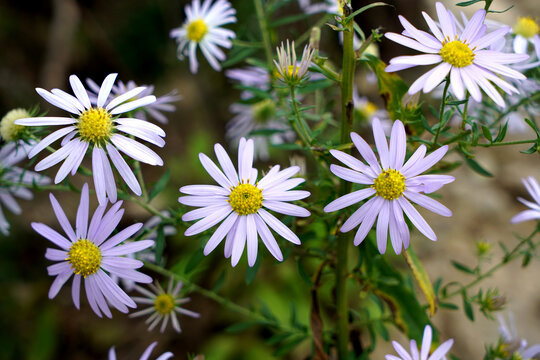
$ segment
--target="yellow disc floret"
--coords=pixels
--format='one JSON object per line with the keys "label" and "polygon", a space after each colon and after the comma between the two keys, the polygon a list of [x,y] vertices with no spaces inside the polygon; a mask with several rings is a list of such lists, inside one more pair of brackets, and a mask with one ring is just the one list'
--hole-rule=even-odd
{"label": "yellow disc floret", "polygon": [[100,144],[107,141],[112,134],[113,128],[113,122],[110,113],[106,110],[100,107],[95,108],[91,108],[83,112],[80,116],[77,125],[80,137],[84,141],[96,144]]}
{"label": "yellow disc floret", "polygon": [[17,108],[10,111],[0,120],[0,137],[6,141],[12,141],[20,139],[22,134],[25,132],[26,127],[22,125],[13,124],[16,120],[26,118],[30,118],[31,116],[27,110],[21,108]]}
{"label": "yellow disc floret", "polygon": [[208,28],[205,22],[201,19],[197,19],[195,20],[190,22],[187,26],[187,38],[192,41],[199,42],[203,39],[208,30]]}
{"label": "yellow disc floret", "polygon": [[102,258],[100,249],[92,242],[86,239],[80,239],[72,245],[68,253],[68,258],[66,259],[71,265],[75,274],[78,274],[84,277],[96,273],[100,267]]}
{"label": "yellow disc floret", "polygon": [[472,64],[475,57],[474,53],[467,44],[463,42],[458,40],[443,43],[443,45],[440,51],[440,55],[443,61],[452,65],[452,66],[460,68],[468,66]]}
{"label": "yellow disc floret", "polygon": [[381,172],[379,176],[374,180],[374,185],[371,186],[376,190],[376,195],[381,197],[387,200],[393,200],[399,198],[403,193],[405,189],[405,177],[398,171],[394,169],[388,169]]}
{"label": "yellow disc floret", "polygon": [[242,215],[247,215],[255,213],[262,207],[263,198],[262,194],[262,190],[250,184],[240,184],[232,189],[228,200],[232,208],[237,214]]}
{"label": "yellow disc floret", "polygon": [[540,32],[540,27],[535,20],[531,17],[519,17],[517,22],[513,29],[514,33],[522,36],[526,38],[531,38]]}
{"label": "yellow disc floret", "polygon": [[169,294],[159,294],[154,301],[154,307],[156,311],[162,315],[166,315],[171,313],[174,309],[175,307],[174,298]]}

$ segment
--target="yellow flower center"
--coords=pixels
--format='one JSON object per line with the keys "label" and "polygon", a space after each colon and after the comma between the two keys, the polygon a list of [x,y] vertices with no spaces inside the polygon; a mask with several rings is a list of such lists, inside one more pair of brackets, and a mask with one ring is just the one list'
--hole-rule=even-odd
{"label": "yellow flower center", "polygon": [[517,23],[513,28],[514,32],[515,33],[522,36],[526,38],[530,38],[539,33],[540,31],[540,27],[532,17],[519,17]]}
{"label": "yellow flower center", "polygon": [[21,138],[21,135],[26,131],[26,127],[22,125],[18,125],[14,124],[15,120],[32,117],[27,110],[21,108],[17,108],[10,111],[0,120],[0,137],[7,142],[17,140]]}
{"label": "yellow flower center", "polygon": [[448,63],[455,67],[461,68],[472,64],[475,57],[473,52],[468,45],[458,40],[448,42],[444,42],[442,47],[440,51],[440,55],[444,62]]}
{"label": "yellow flower center", "polygon": [[170,294],[161,294],[156,297],[156,298],[154,302],[154,307],[156,311],[162,315],[166,315],[172,312],[175,308],[174,299]]}
{"label": "yellow flower center", "polygon": [[113,122],[110,113],[106,110],[100,107],[95,108],[91,108],[83,112],[80,116],[77,125],[80,137],[84,141],[95,144],[99,144],[107,141],[113,133]]}
{"label": "yellow flower center", "polygon": [[187,38],[192,41],[199,42],[203,39],[208,30],[208,28],[204,21],[201,19],[196,19],[188,24],[187,27]]}
{"label": "yellow flower center", "polygon": [[250,184],[240,184],[233,188],[229,196],[229,202],[232,208],[237,214],[242,215],[247,215],[255,213],[262,207],[263,198],[262,194],[262,190]]}
{"label": "yellow flower center", "polygon": [[376,190],[376,195],[381,197],[387,200],[393,200],[399,198],[403,193],[405,189],[405,177],[398,171],[394,169],[389,169],[380,173],[380,174],[374,181],[374,185],[370,186]]}
{"label": "yellow flower center", "polygon": [[74,270],[74,273],[84,277],[96,273],[100,267],[102,257],[101,254],[101,250],[92,242],[86,239],[80,239],[72,245],[68,253],[68,258],[66,259],[71,265]]}

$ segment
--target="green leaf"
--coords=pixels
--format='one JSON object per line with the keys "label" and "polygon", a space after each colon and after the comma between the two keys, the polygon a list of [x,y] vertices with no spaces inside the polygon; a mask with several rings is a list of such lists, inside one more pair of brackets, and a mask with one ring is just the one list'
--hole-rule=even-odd
{"label": "green leaf", "polygon": [[282,357],[282,356],[287,354],[292,351],[295,347],[306,339],[305,335],[298,335],[290,338],[282,344],[280,346],[276,351],[274,354],[275,357]]}
{"label": "green leaf", "polygon": [[54,310],[54,308],[49,307],[45,307],[37,318],[32,325],[35,332],[29,338],[32,340],[27,345],[27,355],[26,359],[33,360],[46,360],[53,359],[55,348],[58,344],[59,337],[58,330],[58,316]]}
{"label": "green leaf", "polygon": [[483,176],[489,177],[493,177],[493,176],[490,172],[485,169],[475,160],[471,158],[466,157],[465,159],[468,166],[473,170],[479,174]]}
{"label": "green leaf", "polygon": [[225,282],[226,274],[225,270],[224,272],[223,270],[220,276],[216,282],[212,289],[212,292],[216,293],[221,289]]}
{"label": "green leaf", "polygon": [[475,274],[474,270],[471,269],[465,265],[459,262],[452,260],[451,262],[454,267],[460,271],[470,274],[474,275]]}
{"label": "green leaf", "polygon": [[472,321],[474,321],[474,315],[472,307],[468,299],[465,291],[463,291],[462,294],[463,301],[463,305],[464,311],[467,317]]}
{"label": "green leaf", "polygon": [[464,7],[469,6],[481,1],[485,1],[483,0],[469,0],[471,1],[466,1],[455,4],[458,6]]}
{"label": "green leaf", "polygon": [[482,125],[482,132],[485,138],[486,138],[491,144],[493,141],[492,135],[489,128],[484,125]]}
{"label": "green leaf", "polygon": [[345,19],[344,23],[348,23],[350,21],[356,16],[372,8],[382,6],[392,6],[392,5],[382,2],[377,2],[366,5],[355,11]]}
{"label": "green leaf", "polygon": [[508,126],[508,122],[507,122],[503,125],[505,126],[500,127],[498,134],[494,141],[495,142],[502,142],[504,139],[507,132]]}
{"label": "green leaf", "polygon": [[297,14],[281,18],[271,23],[270,22],[270,27],[273,28],[289,24],[309,18],[312,14],[300,13],[302,14]]}
{"label": "green leaf", "polygon": [[408,264],[412,271],[414,277],[429,304],[429,308],[431,316],[433,316],[436,310],[437,304],[437,298],[430,280],[426,271],[422,263],[418,258],[415,253],[412,246],[411,246],[403,253]]}
{"label": "green leaf", "polygon": [[444,308],[453,310],[457,310],[460,308],[456,305],[451,303],[441,302],[440,301],[439,306],[440,308]]}
{"label": "green leaf", "polygon": [[234,324],[226,328],[225,331],[229,333],[235,333],[243,331],[256,324],[252,322],[240,322],[235,324]]}
{"label": "green leaf", "polygon": [[152,189],[150,191],[148,195],[148,201],[150,201],[162,191],[166,186],[169,180],[170,176],[170,171],[168,168],[166,171],[156,183]]}
{"label": "green leaf", "polygon": [[204,257],[203,249],[199,248],[198,250],[194,252],[187,263],[184,271],[187,274],[191,272],[197,267]]}
{"label": "green leaf", "polygon": [[448,101],[447,100],[446,105],[455,106],[463,104],[468,102],[468,99],[463,99],[465,100],[458,100]]}
{"label": "green leaf", "polygon": [[301,278],[308,286],[312,287],[314,285],[313,284],[310,277],[302,264],[302,261],[300,257],[297,260],[297,262],[298,272]]}

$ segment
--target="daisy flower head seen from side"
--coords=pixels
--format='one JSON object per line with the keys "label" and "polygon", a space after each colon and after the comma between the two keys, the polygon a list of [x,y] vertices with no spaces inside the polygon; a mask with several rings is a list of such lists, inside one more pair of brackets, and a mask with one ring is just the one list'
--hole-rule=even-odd
{"label": "daisy flower head seen from side", "polygon": [[[139,359],[140,360],[149,360],[152,352],[155,348],[157,346],[157,342],[154,342],[148,346],[143,353]],[[165,352],[156,358],[156,360],[166,360],[170,359],[175,355],[171,352]],[[117,360],[115,349],[114,347],[111,347],[108,354],[108,360]]]}
{"label": "daisy flower head seen from side", "polygon": [[[515,37],[513,41],[513,49],[515,53],[522,54],[526,54],[528,51],[529,44],[532,44],[536,51],[540,53],[540,27],[535,19],[529,16],[525,17],[519,17],[516,23],[512,29],[513,34],[515,34]],[[540,54],[538,57],[540,58]]]}
{"label": "daisy flower head seen from side", "polygon": [[[162,112],[173,112],[177,109],[172,103],[180,101],[182,97],[178,95],[176,90],[174,90],[164,96],[156,97],[155,101],[142,107],[138,108],[134,115],[135,118],[144,120],[148,120],[148,116],[162,124],[168,124],[168,119]],[[109,99],[111,101],[115,98],[121,96],[138,87],[140,87],[133,81],[131,80],[126,83],[119,81],[112,87]],[[87,85],[92,93],[89,94],[90,100],[93,105],[96,105],[100,88],[98,84],[91,79],[87,78],[86,81]],[[154,95],[154,85],[142,85],[144,90],[127,101],[132,101],[149,96]]]}
{"label": "daisy flower head seen from side", "polygon": [[206,154],[199,154],[200,161],[205,169],[219,185],[192,185],[180,187],[180,192],[189,196],[178,197],[182,205],[200,207],[183,215],[182,220],[187,221],[200,220],[186,230],[185,235],[190,236],[200,233],[221,222],[219,226],[208,241],[204,249],[204,254],[207,255],[215,249],[225,237],[225,256],[231,259],[232,267],[236,266],[242,255],[244,248],[247,247],[247,255],[249,267],[256,263],[258,248],[258,236],[272,255],[279,261],[283,261],[283,255],[270,229],[274,230],[278,235],[297,245],[301,244],[298,236],[267,210],[291,216],[306,217],[310,215],[308,210],[287,202],[304,199],[311,194],[307,191],[293,189],[303,182],[302,178],[291,178],[301,169],[297,165],[281,170],[278,165],[274,166],[257,182],[258,171],[252,167],[254,152],[254,140],[242,138],[239,142],[238,151],[238,172],[224,149],[219,143],[214,148],[223,172]]}
{"label": "daisy flower head seen from side", "polygon": [[21,108],[17,108],[9,111],[0,121],[0,139],[6,142],[10,142],[20,140],[24,135],[27,129],[25,126],[15,124],[15,120],[31,117],[31,114],[25,109]]}
{"label": "daisy flower head seen from side", "polygon": [[415,340],[410,340],[410,353],[401,345],[397,341],[392,341],[393,347],[399,356],[391,355],[386,355],[385,360],[442,360],[446,359],[445,356],[453,345],[453,339],[449,339],[443,343],[435,350],[430,355],[430,351],[432,344],[432,328],[427,324],[424,330],[421,348],[419,349]]}
{"label": "daisy flower head seen from side", "polygon": [[8,210],[15,215],[20,215],[22,210],[15,198],[20,198],[26,200],[32,200],[33,194],[25,185],[46,185],[50,183],[50,179],[42,175],[14,166],[27,157],[27,155],[36,142],[25,143],[21,141],[19,142],[10,142],[5,144],[0,150],[0,233],[6,236],[9,235],[10,225],[3,212],[3,208]]}
{"label": "daisy flower head seen from side", "polygon": [[307,79],[307,72],[315,51],[311,46],[307,45],[304,48],[300,62],[297,62],[297,58],[294,41],[291,43],[287,40],[286,45],[282,42],[280,47],[277,47],[277,51],[278,59],[274,61],[277,71],[278,78],[282,81],[290,86],[295,86]]}
{"label": "daisy flower head seen from side", "polygon": [[488,34],[484,23],[486,12],[482,9],[477,11],[466,25],[462,33],[457,30],[455,18],[441,3],[437,2],[436,7],[439,23],[435,22],[427,13],[422,12],[432,34],[417,29],[400,14],[399,19],[405,30],[402,34],[392,33],[386,33],[385,37],[395,42],[423,53],[422,55],[402,56],[391,59],[385,71],[393,72],[421,65],[437,65],[415,81],[409,88],[409,94],[415,94],[421,90],[425,93],[429,93],[449,75],[452,94],[462,101],[467,90],[476,102],[480,102],[482,98],[481,89],[499,106],[505,107],[505,102],[494,85],[509,94],[518,93],[517,89],[499,76],[521,80],[526,79],[525,75],[505,65],[523,61],[529,58],[527,54],[511,54],[487,49],[492,44],[498,41],[510,31],[511,27],[502,27]]}
{"label": "daisy flower head seen from side", "polygon": [[83,282],[89,304],[93,311],[100,317],[104,314],[108,317],[112,317],[109,305],[124,313],[128,313],[128,308],[136,308],[136,303],[109,277],[112,275],[142,283],[150,283],[152,278],[135,270],[143,266],[143,262],[125,256],[145,249],[153,245],[155,241],[143,240],[124,244],[120,244],[132,236],[142,227],[142,223],[134,224],[112,235],[122,218],[124,211],[121,207],[122,201],[113,204],[106,213],[106,205],[100,205],[90,219],[89,214],[89,194],[88,185],[84,183],[76,216],[76,225],[74,230],[60,205],[54,196],[50,193],[50,200],[55,214],[66,236],[59,233],[50,227],[42,223],[31,223],[32,228],[42,236],[56,245],[61,249],[47,248],[44,258],[57,262],[48,267],[48,274],[55,277],[48,294],[50,299],[54,298],[66,282],[73,276],[72,289],[72,297],[75,307],[80,309],[80,298],[81,282]]}
{"label": "daisy flower head seen from side", "polygon": [[514,224],[530,220],[535,220],[540,219],[540,187],[537,181],[534,177],[529,176],[529,177],[522,179],[521,180],[528,193],[532,196],[533,202],[532,202],[518,196],[518,201],[519,201],[526,206],[530,208],[521,212],[514,216],[510,221],[510,222]]}
{"label": "daisy flower head seen from side", "polygon": [[351,133],[352,141],[367,164],[350,155],[337,150],[330,151],[333,156],[348,167],[331,164],[330,171],[340,178],[366,187],[343,196],[333,201],[324,208],[325,213],[337,211],[366,199],[371,198],[352,214],[339,230],[343,232],[347,232],[360,225],[354,239],[354,245],[358,246],[365,238],[376,221],[376,233],[378,248],[381,254],[385,253],[388,233],[395,253],[399,254],[403,248],[408,249],[410,235],[403,213],[407,216],[413,225],[430,240],[436,241],[437,237],[430,226],[410,202],[411,201],[437,214],[448,217],[453,214],[450,210],[432,198],[425,195],[440,189],[443,185],[454,181],[454,177],[446,175],[420,175],[442,159],[448,149],[446,145],[426,156],[426,145],[421,145],[405,163],[406,147],[406,135],[402,121],[396,120],[392,127],[389,147],[381,123],[377,118],[373,120],[373,132],[380,163],[366,141],[356,133]]}
{"label": "daisy flower head seen from side", "polygon": [[138,196],[143,192],[134,174],[120,153],[121,152],[135,160],[152,165],[163,166],[163,161],[154,151],[130,136],[140,139],[160,147],[164,146],[164,131],[157,126],[146,121],[121,116],[138,108],[155,102],[156,98],[152,95],[132,101],[128,101],[144,91],[145,87],[137,87],[111,100],[109,96],[117,75],[111,74],[105,78],[99,90],[96,105],[92,105],[87,91],[77,76],[71,75],[69,80],[75,96],[58,89],[46,90],[39,88],[35,89],[46,101],[74,115],[76,117],[36,117],[16,120],[15,124],[27,126],[65,126],[45,137],[28,153],[30,159],[62,137],[61,148],[37,163],[35,170],[40,171],[47,169],[63,161],[54,180],[55,184],[59,183],[70,173],[75,174],[88,150],[92,152],[92,167],[95,190],[100,204],[105,205],[108,197],[112,203],[116,202],[117,192],[115,180],[109,159],[130,189]]}
{"label": "daisy flower head seen from side", "polygon": [[149,284],[150,290],[144,288],[136,285],[135,289],[145,297],[134,297],[135,302],[146,305],[151,305],[147,308],[129,315],[131,317],[137,317],[150,315],[145,322],[149,325],[148,330],[151,331],[161,322],[160,332],[163,332],[170,321],[173,327],[176,332],[181,333],[181,328],[178,319],[178,314],[185,315],[194,318],[199,318],[200,314],[183,308],[182,305],[190,301],[190,298],[183,298],[179,296],[183,283],[181,282],[176,283],[171,276],[166,292],[156,280],[155,285]]}
{"label": "daisy flower head seen from side", "polygon": [[213,3],[213,0],[205,0],[201,6],[200,0],[193,0],[190,4],[186,4],[185,9],[186,19],[184,23],[181,27],[171,30],[170,36],[175,39],[178,45],[177,54],[179,60],[183,60],[187,56],[189,59],[191,73],[197,73],[198,65],[196,51],[198,46],[205,57],[214,70],[221,71],[221,66],[219,62],[225,60],[225,54],[219,47],[230,49],[232,46],[232,40],[236,36],[234,32],[221,26],[236,22],[236,11],[228,0],[218,0]]}

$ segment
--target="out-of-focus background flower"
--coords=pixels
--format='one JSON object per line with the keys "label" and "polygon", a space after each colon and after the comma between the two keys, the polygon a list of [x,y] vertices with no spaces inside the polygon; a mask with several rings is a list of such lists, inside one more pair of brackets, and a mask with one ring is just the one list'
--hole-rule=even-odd
{"label": "out-of-focus background flower", "polygon": [[[197,160],[199,151],[211,155],[214,142],[225,144],[225,125],[233,116],[228,107],[241,98],[223,72],[214,72],[200,53],[198,74],[190,74],[187,61],[179,62],[176,57],[176,46],[168,32],[183,23],[185,0],[90,1],[53,0],[49,1],[0,1],[0,116],[15,108],[36,106],[53,116],[61,113],[37,96],[34,87],[68,89],[67,76],[75,73],[82,79],[91,78],[99,84],[108,73],[119,72],[118,80],[155,85],[155,96],[165,95],[175,88],[182,97],[174,113],[167,113],[169,124],[165,125],[167,146],[159,152],[171,174],[168,189],[153,201],[156,208],[177,207],[178,187],[188,184],[212,182]],[[171,350],[177,359],[187,359],[189,354],[204,354],[207,359],[263,359],[281,356],[264,340],[270,336],[263,328],[255,327],[239,333],[230,331],[230,325],[245,319],[194,293],[188,308],[201,314],[199,319],[180,316],[183,333],[178,334],[170,329],[163,334],[147,331],[144,322],[116,312],[112,320],[97,318],[83,300],[81,311],[74,309],[67,286],[53,301],[46,297],[51,280],[46,273],[47,262],[43,256],[48,243],[32,231],[29,224],[33,220],[57,226],[46,193],[37,193],[33,201],[21,201],[23,216],[7,215],[12,225],[10,237],[0,237],[0,328],[4,330],[0,340],[0,359],[69,359],[73,360],[104,359],[110,346],[115,345],[119,358],[136,359],[152,341],[159,340],[158,350]],[[538,154],[526,156],[518,152],[526,147],[481,150],[477,157],[496,177],[484,178],[464,167],[452,173],[456,181],[441,191],[445,203],[455,214],[449,219],[422,212],[439,234],[439,242],[433,243],[414,232],[416,248],[432,279],[443,276],[445,280],[464,277],[449,264],[450,258],[473,265],[476,241],[492,243],[494,259],[501,254],[497,242],[514,243],[514,233],[525,234],[534,228],[534,223],[510,225],[509,219],[524,207],[514,199],[518,196],[528,197],[519,179],[526,176],[540,177]],[[200,285],[210,288],[224,276],[223,295],[240,304],[259,306],[264,301],[279,318],[289,318],[291,302],[295,304],[298,318],[307,324],[309,313],[309,287],[300,279],[294,260],[280,264],[266,255],[254,281],[247,285],[245,261],[233,270],[217,249],[201,261],[196,278]],[[520,334],[532,343],[540,343],[540,288],[537,284],[540,263],[536,257],[526,269],[512,263],[486,283],[484,287],[498,287],[509,303],[507,308],[514,313]],[[498,337],[497,324],[478,313],[473,324],[461,312],[441,309],[432,320],[446,337],[456,339],[452,352],[465,359],[481,359],[484,353],[484,342],[495,343]],[[382,25],[383,31],[402,31],[396,15],[402,14],[416,26],[423,27],[420,10],[434,14],[434,1],[396,1],[386,1],[394,6],[375,8],[356,19],[365,32]],[[190,262],[196,261],[201,242],[199,238],[186,238],[181,231],[167,240],[165,252],[168,267],[182,269]],[[240,40],[260,37],[251,0],[231,1],[237,12],[238,23],[230,26]],[[508,13],[490,15],[492,19],[512,25],[519,15],[540,16],[536,2],[495,0],[492,8],[499,10],[515,5]],[[287,38],[293,39],[319,18],[315,15],[309,19],[281,28],[273,40],[275,44]],[[336,62],[341,60],[338,36],[325,26],[320,47]],[[375,85],[359,77],[357,84],[362,95],[367,96],[379,107],[383,105]],[[382,60],[407,53],[406,49],[384,39],[379,48]],[[127,203],[127,213],[120,227],[148,219],[150,215]],[[271,148],[270,160],[258,164],[262,170],[275,163],[290,164],[289,154]],[[70,193],[56,193],[59,200],[73,215],[79,198]],[[166,169],[144,166],[145,179],[152,184]],[[309,342],[305,343],[285,358],[306,359],[311,350]],[[289,14],[301,11],[294,0],[279,12]],[[391,350],[389,343],[382,345],[373,358],[378,359]],[[399,73],[410,83],[419,73],[411,70]],[[399,267],[406,267],[403,259],[389,253],[388,257]],[[455,14],[460,10],[453,1],[443,1]],[[369,2],[352,0],[355,9]],[[463,10],[470,16],[480,5]],[[404,344],[398,332],[394,331],[390,335]]]}

